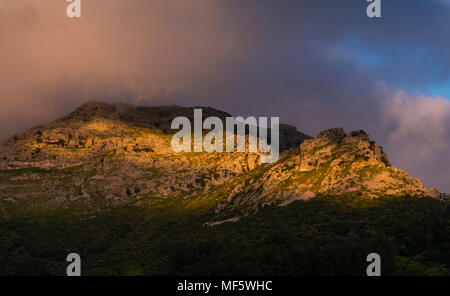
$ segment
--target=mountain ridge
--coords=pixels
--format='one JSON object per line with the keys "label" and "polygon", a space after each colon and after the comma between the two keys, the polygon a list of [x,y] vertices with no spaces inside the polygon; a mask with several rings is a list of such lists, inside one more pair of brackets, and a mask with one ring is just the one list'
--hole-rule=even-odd
{"label": "mountain ridge", "polygon": [[[427,190],[418,179],[413,179],[408,173],[393,167],[380,146],[371,140],[364,131],[356,131],[346,134],[342,128],[329,129],[312,138],[287,125],[280,125],[280,159],[273,164],[260,165],[258,153],[173,153],[170,144],[173,131],[169,130],[171,120],[178,115],[193,119],[193,107],[168,106],[156,107],[139,107],[123,104],[110,104],[99,102],[89,102],[81,106],[67,116],[45,125],[39,126],[19,134],[0,144],[0,173],[3,177],[0,194],[0,204],[3,212],[13,212],[22,204],[21,208],[39,207],[43,208],[85,206],[96,209],[131,204],[150,207],[160,198],[204,199],[217,204],[216,214],[220,216],[246,215],[268,204],[288,205],[291,201],[308,199],[320,195],[358,194],[370,198],[385,195],[401,196],[406,195],[431,196],[437,194],[432,190]],[[228,117],[228,113],[209,107],[202,107],[204,116]]]}
{"label": "mountain ridge", "polygon": [[333,128],[321,132],[314,138],[303,142],[298,149],[294,149],[281,157],[279,161],[270,166],[259,167],[245,176],[239,183],[246,185],[240,187],[237,183],[235,188],[226,193],[227,198],[219,203],[218,212],[231,210],[231,213],[240,212],[245,215],[256,210],[261,206],[276,204],[285,206],[296,200],[307,200],[314,197],[326,195],[330,196],[353,195],[369,198],[375,198],[383,196],[428,196],[429,192],[418,179],[412,178],[410,174],[394,167],[390,163],[387,156],[379,145],[369,139],[368,135],[363,131],[354,131],[346,134],[342,128]]}

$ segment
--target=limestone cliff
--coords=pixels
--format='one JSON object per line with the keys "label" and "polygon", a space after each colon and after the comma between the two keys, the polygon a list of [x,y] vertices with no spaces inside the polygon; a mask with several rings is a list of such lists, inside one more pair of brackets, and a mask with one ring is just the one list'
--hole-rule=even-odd
{"label": "limestone cliff", "polygon": [[320,132],[314,139],[304,141],[299,148],[286,152],[278,162],[272,165],[260,167],[237,180],[233,180],[234,184],[229,191],[222,192],[227,196],[219,205],[218,212],[237,211],[247,213],[269,204],[286,205],[295,200],[304,200],[320,195],[341,195],[352,194],[368,198],[375,198],[383,195],[402,196],[425,196],[427,191],[418,179],[414,179],[406,172],[391,166],[387,157],[380,146],[369,139],[368,135],[363,131],[356,131],[346,134],[341,127]]}

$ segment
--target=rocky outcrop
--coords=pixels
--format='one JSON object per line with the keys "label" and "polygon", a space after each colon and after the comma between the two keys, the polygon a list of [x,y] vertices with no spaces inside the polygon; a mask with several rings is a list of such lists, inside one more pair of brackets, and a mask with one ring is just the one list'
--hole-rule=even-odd
{"label": "rocky outcrop", "polygon": [[386,155],[380,146],[374,142],[370,141],[369,136],[363,131],[356,131],[352,132],[347,135],[341,127],[324,131],[318,134],[314,139],[305,141],[300,147],[301,160],[301,165],[300,169],[303,171],[309,171],[317,168],[322,164],[327,163],[332,157],[334,162],[330,163],[333,167],[346,162],[352,162],[363,158],[365,166],[368,164],[383,165],[389,168],[390,164]]}
{"label": "rocky outcrop", "polygon": [[397,196],[425,196],[427,191],[418,179],[412,178],[408,173],[394,167],[390,163],[387,156],[379,145],[372,141],[364,131],[356,131],[346,134],[342,128],[334,128],[319,133],[315,138],[304,141],[299,148],[285,154],[283,158],[273,165],[259,168],[246,175],[244,179],[238,182],[246,184],[245,188],[241,188],[237,183],[235,188],[226,194],[227,198],[219,205],[218,212],[237,211],[250,212],[268,204],[286,205],[296,200],[304,200],[320,195],[355,195],[367,198],[375,198],[386,195]]}
{"label": "rocky outcrop", "polygon": [[442,194],[434,187],[432,187],[430,188],[425,191],[425,195],[430,197],[437,198],[441,197]]}

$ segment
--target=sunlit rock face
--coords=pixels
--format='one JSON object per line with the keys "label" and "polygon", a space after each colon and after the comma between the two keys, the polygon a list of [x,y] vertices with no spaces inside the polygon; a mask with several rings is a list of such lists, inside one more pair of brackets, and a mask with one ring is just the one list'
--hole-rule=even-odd
{"label": "sunlit rock face", "polygon": [[371,198],[387,195],[398,196],[424,196],[426,191],[419,179],[413,179],[408,173],[391,166],[386,155],[378,144],[370,140],[369,136],[363,131],[356,131],[346,134],[342,128],[335,128],[321,132],[314,138],[303,142],[299,148],[286,152],[278,162],[270,166],[261,167],[251,172],[227,194],[227,198],[218,206],[218,212],[224,212],[238,210],[245,214],[268,204],[286,205],[295,200],[304,200],[320,195],[354,195]]}
{"label": "sunlit rock face", "polygon": [[[154,198],[180,197],[188,197],[194,194],[205,194],[230,180],[255,169],[260,166],[260,156],[256,153],[176,153],[172,150],[171,143],[173,132],[170,128],[172,119],[178,116],[184,116],[193,119],[194,113],[192,108],[174,106],[152,107],[137,107],[121,104],[107,104],[99,102],[90,102],[81,106],[68,116],[46,125],[36,127],[15,136],[0,145],[0,177],[1,181],[0,202],[11,204],[29,200],[35,206],[51,207],[55,206],[68,207],[73,205],[104,206],[112,206],[131,203],[151,205]],[[280,125],[280,145],[283,150],[297,147],[305,139],[310,137],[299,132],[293,126]],[[206,106],[203,110],[203,117],[215,116],[224,119],[230,114]]]}
{"label": "sunlit rock face", "polygon": [[[43,168],[66,168],[82,164],[92,158],[111,153],[127,158],[135,159],[145,155],[139,152],[153,152],[159,154],[172,154],[172,149],[169,141],[172,133],[170,126],[173,118],[180,116],[188,117],[193,123],[194,117],[194,108],[174,106],[150,107],[138,107],[122,104],[109,104],[98,102],[90,102],[81,106],[68,116],[46,125],[37,127],[17,135],[1,144],[0,157],[0,169],[15,169],[36,167]],[[298,131],[292,126],[280,124],[280,152],[297,146],[310,137]],[[231,115],[225,112],[209,107],[201,107],[204,118],[214,116],[224,120]]]}
{"label": "sunlit rock face", "polygon": [[386,167],[391,167],[386,155],[380,146],[374,142],[370,141],[369,136],[363,131],[356,131],[352,132],[347,135],[342,128],[336,128],[327,130],[322,132],[314,139],[305,141],[300,147],[301,160],[300,167],[300,171],[309,171],[318,169],[323,164],[329,163],[332,168],[337,167],[351,162],[353,167],[371,165],[378,165]]}

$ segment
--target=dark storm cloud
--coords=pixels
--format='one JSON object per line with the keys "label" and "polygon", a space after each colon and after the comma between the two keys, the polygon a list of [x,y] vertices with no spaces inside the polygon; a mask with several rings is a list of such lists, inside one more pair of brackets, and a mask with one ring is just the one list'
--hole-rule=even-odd
{"label": "dark storm cloud", "polygon": [[208,105],[224,109],[236,115],[279,115],[282,121],[296,125],[301,130],[312,134],[329,127],[342,126],[348,130],[366,129],[376,141],[385,147],[394,164],[410,171],[426,183],[449,191],[450,161],[445,151],[449,149],[449,102],[444,99],[421,96],[432,84],[436,90],[450,81],[450,9],[447,1],[382,0],[382,19],[369,19],[365,13],[368,3],[363,0],[313,0],[303,1],[235,0],[220,1],[192,0],[183,1],[167,0],[155,1],[83,0],[83,19],[71,20],[65,17],[66,2],[61,0],[0,0],[0,98],[2,105],[0,112],[0,139],[36,124],[51,120],[68,112],[81,103],[91,99],[147,104]]}

